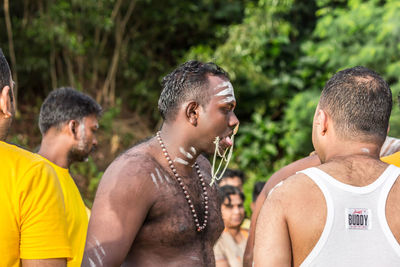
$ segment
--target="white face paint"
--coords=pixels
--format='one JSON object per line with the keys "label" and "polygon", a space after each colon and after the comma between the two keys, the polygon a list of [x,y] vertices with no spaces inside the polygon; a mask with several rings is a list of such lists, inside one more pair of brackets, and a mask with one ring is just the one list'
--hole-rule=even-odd
{"label": "white face paint", "polygon": [[173,161],[184,165],[188,165],[190,164],[186,161],[182,159],[177,157],[178,158],[173,159],[175,160]]}
{"label": "white face paint", "polygon": [[186,157],[190,159],[193,159],[193,155],[188,152],[185,151],[183,147],[179,147],[179,151]]}
{"label": "white face paint", "polygon": [[229,81],[225,81],[214,88],[214,91],[222,88],[226,88],[223,90],[214,95],[217,96],[226,96],[220,101],[218,102],[223,103],[227,103],[231,102],[236,101],[234,94],[234,90],[232,85]]}

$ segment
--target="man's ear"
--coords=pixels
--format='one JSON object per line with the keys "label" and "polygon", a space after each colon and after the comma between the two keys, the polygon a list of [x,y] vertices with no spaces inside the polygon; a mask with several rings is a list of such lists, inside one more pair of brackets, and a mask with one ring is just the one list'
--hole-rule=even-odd
{"label": "man's ear", "polygon": [[316,118],[316,122],[318,129],[318,133],[322,135],[323,136],[325,135],[328,129],[328,115],[324,110],[320,109],[318,109]]}
{"label": "man's ear", "polygon": [[77,134],[79,123],[75,120],[70,120],[68,123],[68,132],[76,138],[77,138]]}
{"label": "man's ear", "polygon": [[200,106],[197,102],[193,101],[188,103],[185,110],[185,114],[187,118],[192,125],[197,126],[197,123],[199,115],[199,110]]}
{"label": "man's ear", "polygon": [[10,90],[11,90],[10,86],[4,86],[2,90],[0,96],[0,108],[5,118],[9,118],[12,117],[12,112],[11,114],[12,109],[11,105],[12,105],[10,97]]}

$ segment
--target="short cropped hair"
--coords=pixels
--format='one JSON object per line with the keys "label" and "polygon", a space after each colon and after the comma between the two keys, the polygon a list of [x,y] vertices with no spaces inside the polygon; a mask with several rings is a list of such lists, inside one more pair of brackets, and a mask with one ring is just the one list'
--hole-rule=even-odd
{"label": "short cropped hair", "polygon": [[223,174],[221,179],[216,181],[218,184],[223,180],[228,177],[228,178],[239,177],[243,185],[245,178],[244,172],[243,172],[240,170],[234,169],[230,169],[228,168]]}
{"label": "short cropped hair", "polygon": [[7,86],[12,86],[10,85],[11,81],[11,73],[9,65],[4,55],[2,50],[0,48],[0,93],[4,87]]}
{"label": "short cropped hair", "polygon": [[253,189],[252,196],[252,200],[254,203],[257,199],[259,195],[263,189],[266,183],[267,182],[259,181],[255,183]]}
{"label": "short cropped hair", "polygon": [[379,74],[365,67],[356,66],[352,68],[346,69],[335,74],[326,84],[321,94],[319,107],[327,112],[332,118],[335,127],[340,137],[351,140],[357,140],[367,142],[379,142],[383,143],[387,134],[388,125],[392,107],[392,94],[388,84]]}
{"label": "short cropped hair", "polygon": [[210,62],[208,63],[204,63],[192,60],[194,61],[189,61],[181,65],[169,74],[164,77],[162,81],[162,91],[158,102],[158,106],[161,116],[164,121],[175,120],[179,106],[185,101],[190,100],[194,100],[204,107],[207,105],[210,99],[211,95],[206,89],[209,82],[208,76],[211,75],[218,76],[223,78],[229,80],[229,75],[221,68],[215,64]]}
{"label": "short cropped hair", "polygon": [[220,187],[218,193],[219,191],[219,196],[221,203],[224,203],[226,198],[227,200],[228,198],[228,204],[231,204],[231,195],[239,195],[243,202],[245,201],[245,197],[243,193],[236,187],[230,185],[227,185]]}
{"label": "short cropped hair", "polygon": [[70,120],[74,120],[81,121],[85,117],[92,115],[100,116],[102,111],[101,106],[93,99],[89,96],[78,91],[70,87],[64,87],[52,91],[47,97],[41,106],[39,118],[39,127],[43,136],[51,127],[59,127]]}

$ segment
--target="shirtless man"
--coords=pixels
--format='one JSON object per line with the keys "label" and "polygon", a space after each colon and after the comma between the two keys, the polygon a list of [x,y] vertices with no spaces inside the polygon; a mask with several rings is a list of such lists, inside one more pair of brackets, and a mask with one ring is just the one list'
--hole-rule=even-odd
{"label": "shirtless man", "polygon": [[392,105],[392,97],[390,89],[386,82],[376,73],[363,67],[356,67],[336,73],[328,82],[323,91],[314,117],[312,138],[315,149],[322,163],[320,166],[308,169],[287,179],[269,195],[262,208],[257,222],[254,258],[255,266],[326,266],[398,266],[400,262],[400,247],[398,243],[400,239],[400,209],[397,204],[400,200],[400,185],[397,181],[400,169],[379,160],[379,151],[385,139]]}
{"label": "shirtless man", "polygon": [[90,219],[83,266],[155,266],[215,266],[213,246],[224,228],[220,210],[220,203],[217,198],[217,185],[210,186],[210,163],[201,153],[214,153],[214,139],[220,138],[219,148],[220,152],[232,145],[231,136],[235,127],[239,122],[233,111],[236,104],[233,89],[226,73],[214,64],[189,61],[179,67],[163,79],[163,89],[159,101],[159,109],[164,121],[160,132],[149,140],[130,149],[116,159],[107,169],[98,188]]}

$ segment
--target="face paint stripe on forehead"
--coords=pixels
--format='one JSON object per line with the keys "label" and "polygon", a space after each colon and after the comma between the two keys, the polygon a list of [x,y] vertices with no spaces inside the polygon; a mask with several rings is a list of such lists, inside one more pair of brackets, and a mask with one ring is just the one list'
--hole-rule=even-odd
{"label": "face paint stripe on forehead", "polygon": [[222,103],[226,103],[233,102],[235,101],[235,98],[231,96],[229,97],[227,97],[223,99],[220,101],[218,102]]}
{"label": "face paint stripe on forehead", "polygon": [[230,88],[226,88],[228,89],[225,89],[216,94],[216,96],[221,96],[232,95],[234,94],[232,89]]}
{"label": "face paint stripe on forehead", "polygon": [[225,81],[214,88],[214,92],[215,91],[222,88],[227,87],[226,89],[222,90],[222,91],[217,93],[216,96],[226,95],[230,94],[234,95],[234,90],[232,85],[229,81]]}

